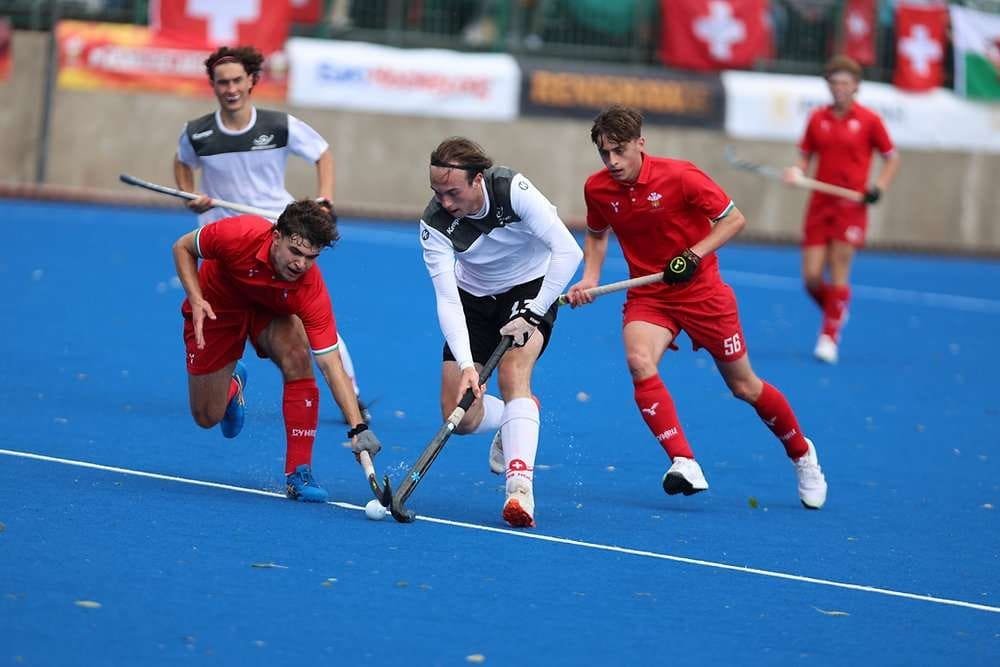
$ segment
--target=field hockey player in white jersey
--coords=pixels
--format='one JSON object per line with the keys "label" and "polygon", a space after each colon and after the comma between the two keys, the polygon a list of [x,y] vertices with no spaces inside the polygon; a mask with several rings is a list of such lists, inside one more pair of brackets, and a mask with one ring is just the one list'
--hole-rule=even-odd
{"label": "field hockey player in white jersey", "polygon": [[[289,153],[315,164],[317,176],[317,200],[336,218],[333,204],[334,182],[334,162],[328,143],[308,124],[287,113],[256,108],[251,102],[252,92],[260,77],[264,59],[260,52],[249,46],[234,48],[224,46],[212,53],[205,61],[206,71],[219,105],[216,111],[187,122],[180,136],[174,162],[174,175],[178,189],[202,195],[186,204],[198,215],[199,226],[239,213],[210,205],[213,198],[279,212],[295,199],[285,188],[286,163]],[[342,336],[339,349],[344,366],[354,385],[356,395],[360,396],[353,363]],[[370,413],[359,397],[359,403],[365,422],[370,421]],[[195,189],[194,170],[200,170],[200,190]]]}
{"label": "field hockey player in white jersey", "polygon": [[[420,236],[424,260],[434,285],[439,323],[445,339],[440,400],[443,417],[449,415],[469,388],[477,397],[456,429],[456,434],[496,433],[490,455],[490,469],[506,475],[506,497],[501,516],[513,527],[534,527],[533,472],[539,436],[539,405],[531,390],[532,369],[550,340],[556,316],[556,300],[572,278],[583,256],[580,248],[558,215],[555,207],[521,173],[494,164],[479,145],[466,138],[454,137],[445,140],[431,153],[429,173],[433,196],[420,221]],[[497,366],[501,398],[486,394],[479,382],[479,371],[504,336],[511,336],[513,345]]]}

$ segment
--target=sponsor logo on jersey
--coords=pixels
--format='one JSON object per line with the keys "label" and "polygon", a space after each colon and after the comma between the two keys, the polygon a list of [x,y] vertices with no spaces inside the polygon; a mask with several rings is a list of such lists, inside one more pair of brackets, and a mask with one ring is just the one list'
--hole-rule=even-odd
{"label": "sponsor logo on jersey", "polygon": [[253,145],[250,150],[259,150],[276,148],[276,145],[273,143],[274,139],[274,134],[261,134],[253,140]]}
{"label": "sponsor logo on jersey", "polygon": [[[450,225],[446,228],[445,233],[450,236],[455,230],[459,224],[459,219],[454,219]],[[426,229],[425,232],[426,234]]]}
{"label": "sponsor logo on jersey", "polygon": [[504,211],[504,207],[498,204],[495,215],[498,223],[501,227],[508,223],[515,217],[511,214],[505,215]]}
{"label": "sponsor logo on jersey", "polygon": [[211,129],[209,129],[204,131],[198,132],[191,135],[192,139],[199,140],[211,136],[215,131]]}
{"label": "sponsor logo on jersey", "polygon": [[528,183],[526,181],[522,180],[523,181],[519,181],[518,186],[521,189],[526,191],[529,187]]}
{"label": "sponsor logo on jersey", "polygon": [[652,207],[656,208],[661,205],[662,195],[654,191],[648,195],[647,199],[650,203]]}
{"label": "sponsor logo on jersey", "polygon": [[861,124],[859,120],[853,118],[848,121],[847,127],[849,131],[856,133],[861,130]]}
{"label": "sponsor logo on jersey", "polygon": [[614,201],[609,203],[614,213],[617,214],[619,213],[620,203],[619,201]]}
{"label": "sponsor logo on jersey", "polygon": [[429,237],[429,230],[425,229],[424,228],[421,232],[421,238],[426,241]]}

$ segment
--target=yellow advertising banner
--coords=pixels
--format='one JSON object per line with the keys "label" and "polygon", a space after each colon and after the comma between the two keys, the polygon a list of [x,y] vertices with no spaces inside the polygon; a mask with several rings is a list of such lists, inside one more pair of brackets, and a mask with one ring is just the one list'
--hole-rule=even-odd
{"label": "yellow advertising banner", "polygon": [[[196,96],[213,96],[204,63],[211,50],[179,47],[156,39],[148,27],[136,25],[71,21],[60,21],[56,32],[59,62],[58,85],[62,88],[80,90],[95,90],[110,89],[160,92]],[[287,60],[281,51],[267,56],[260,81],[254,90],[254,98],[283,101],[286,95]]]}

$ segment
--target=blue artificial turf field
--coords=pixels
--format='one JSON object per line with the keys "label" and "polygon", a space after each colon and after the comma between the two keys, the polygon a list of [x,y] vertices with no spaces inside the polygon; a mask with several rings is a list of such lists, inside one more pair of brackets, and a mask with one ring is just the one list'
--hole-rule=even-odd
{"label": "blue artificial turf field", "polygon": [[[828,504],[820,513],[802,510],[784,451],[748,407],[730,396],[706,353],[692,353],[686,339],[660,366],[712,488],[696,497],[665,497],[659,483],[668,461],[638,416],[620,346],[620,294],[560,315],[553,343],[537,369],[534,389],[544,404],[536,486],[538,529],[511,532],[499,518],[503,485],[487,469],[488,436],[453,438],[409,502],[422,518],[410,525],[368,521],[359,510],[371,495],[347,448],[337,409],[324,387],[314,469],[336,503],[313,507],[283,499],[280,382],[276,369],[249,353],[248,424],[235,441],[195,427],[188,413],[178,289],[168,247],[194,223],[184,212],[0,200],[0,226],[7,235],[0,266],[4,318],[0,391],[0,664],[47,665],[272,664],[646,664],[667,660],[690,664],[1000,664],[1000,401],[994,379],[1000,375],[1000,262],[864,253],[856,261],[854,303],[837,367],[821,366],[810,357],[819,316],[799,286],[796,248],[735,246],[721,252],[722,274],[736,289],[754,368],[787,395],[817,448],[831,488]],[[397,482],[441,424],[437,406],[441,337],[414,226],[348,220],[340,244],[321,261],[366,399],[373,400],[374,428],[385,446],[376,464]],[[625,265],[613,243],[603,280],[624,279]]]}

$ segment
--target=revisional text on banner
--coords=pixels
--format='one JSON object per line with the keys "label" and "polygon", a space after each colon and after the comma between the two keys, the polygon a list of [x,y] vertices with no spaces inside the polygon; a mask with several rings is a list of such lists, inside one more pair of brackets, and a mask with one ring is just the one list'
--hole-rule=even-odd
{"label": "revisional text on banner", "polygon": [[342,108],[396,114],[500,120],[511,120],[517,117],[520,74],[516,61],[507,54],[472,54],[436,49],[402,49],[366,43],[293,38],[286,45],[291,67],[289,98],[293,104],[311,107]]}
{"label": "revisional text on banner", "polygon": [[543,63],[521,60],[523,79],[521,100],[523,113],[527,115],[591,117],[610,104],[617,103],[639,108],[647,122],[713,128],[721,127],[724,116],[724,95],[718,74],[677,73],[657,68],[629,68],[590,63],[582,65]]}

